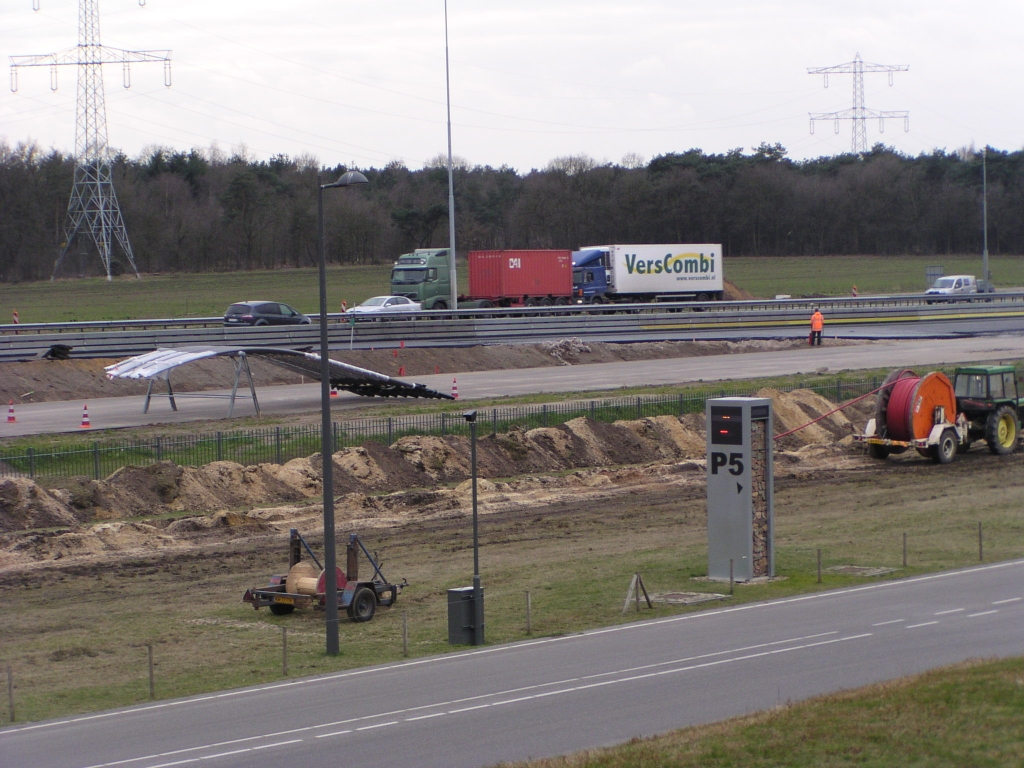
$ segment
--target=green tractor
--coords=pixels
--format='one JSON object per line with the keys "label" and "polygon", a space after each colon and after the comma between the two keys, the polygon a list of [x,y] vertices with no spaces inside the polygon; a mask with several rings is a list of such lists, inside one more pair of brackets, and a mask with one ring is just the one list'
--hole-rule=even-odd
{"label": "green tractor", "polygon": [[979,365],[957,368],[954,377],[954,387],[958,413],[962,413],[968,422],[968,438],[959,445],[959,452],[967,452],[972,441],[983,439],[992,453],[1002,455],[1015,452],[1020,434],[1020,416],[1023,399],[1019,398],[1015,368],[1010,365]]}

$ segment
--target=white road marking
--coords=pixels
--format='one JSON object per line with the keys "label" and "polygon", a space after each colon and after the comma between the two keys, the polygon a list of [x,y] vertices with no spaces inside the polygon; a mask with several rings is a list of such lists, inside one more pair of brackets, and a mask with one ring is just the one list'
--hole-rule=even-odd
{"label": "white road marking", "polygon": [[940,624],[938,621],[928,621],[930,622],[925,622],[912,625],[909,625],[905,628],[910,629]]}
{"label": "white road marking", "polygon": [[438,717],[447,715],[447,712],[438,712],[433,714],[422,715],[414,717],[406,718],[406,722],[410,722]]}
{"label": "white road marking", "polygon": [[323,734],[317,735],[314,737],[318,739],[348,734],[354,732],[350,729]]}
{"label": "white road marking", "polygon": [[875,622],[872,626],[876,627],[883,626],[904,622],[906,620],[901,618],[902,619],[897,619],[876,623]]}
{"label": "white road marking", "polygon": [[256,746],[251,749],[254,751],[271,748],[289,745],[295,743],[299,743],[303,741],[302,739],[296,739],[288,741]]}
{"label": "white road marking", "polygon": [[484,704],[458,709],[448,710],[447,714],[455,714],[489,707],[493,706],[489,703]]}
{"label": "white road marking", "polygon": [[387,726],[396,725],[398,721],[390,721],[381,723],[369,725],[357,728],[356,731],[364,731]]}
{"label": "white road marking", "polygon": [[241,749],[218,753],[201,757],[200,760],[206,760],[229,756],[248,752],[252,751],[252,748],[243,748]]}
{"label": "white road marking", "polygon": [[968,618],[973,618],[998,613],[998,609],[993,609],[985,611],[971,614],[968,614]]}
{"label": "white road marking", "polygon": [[992,605],[998,605],[1016,602],[1020,601],[1024,598],[1018,597],[1006,599],[1002,600],[994,601],[993,600]]}
{"label": "white road marking", "polygon": [[958,608],[954,609],[951,609],[933,613],[936,616],[938,616],[962,612],[967,609],[963,608]]}

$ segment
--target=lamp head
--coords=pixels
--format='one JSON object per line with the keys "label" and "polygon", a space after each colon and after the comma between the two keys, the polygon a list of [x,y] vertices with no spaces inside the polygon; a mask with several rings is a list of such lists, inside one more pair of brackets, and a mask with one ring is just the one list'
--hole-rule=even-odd
{"label": "lamp head", "polygon": [[463,418],[470,423],[475,423],[477,418],[477,410],[468,411],[463,414]]}
{"label": "lamp head", "polygon": [[338,178],[338,180],[330,184],[322,185],[322,189],[351,186],[358,184],[368,183],[368,179],[361,173],[357,171],[348,171]]}

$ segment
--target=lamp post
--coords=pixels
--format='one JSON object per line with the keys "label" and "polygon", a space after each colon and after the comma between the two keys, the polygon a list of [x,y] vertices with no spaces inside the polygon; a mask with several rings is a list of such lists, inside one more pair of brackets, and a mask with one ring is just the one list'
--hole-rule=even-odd
{"label": "lamp post", "polygon": [[330,406],[330,372],[327,317],[326,265],[323,204],[323,189],[350,186],[369,182],[364,175],[353,170],[345,173],[334,183],[323,185],[320,173],[317,178],[318,194],[319,305],[321,376],[322,441],[322,473],[324,526],[326,653],[333,656],[339,654],[339,630],[334,509],[333,468],[333,441]]}
{"label": "lamp post", "polygon": [[463,414],[464,419],[469,423],[471,443],[472,512],[473,532],[473,550],[474,572],[472,585],[473,589],[474,619],[474,645],[484,645],[484,616],[481,580],[479,570],[478,541],[477,469],[476,434],[476,426],[477,413],[474,409]]}
{"label": "lamp post", "polygon": [[986,165],[987,145],[983,149],[982,155],[983,165],[983,246],[983,263],[982,267],[983,279],[985,283],[983,290],[988,293],[991,289],[991,283],[989,271],[989,260],[987,238],[987,174]]}

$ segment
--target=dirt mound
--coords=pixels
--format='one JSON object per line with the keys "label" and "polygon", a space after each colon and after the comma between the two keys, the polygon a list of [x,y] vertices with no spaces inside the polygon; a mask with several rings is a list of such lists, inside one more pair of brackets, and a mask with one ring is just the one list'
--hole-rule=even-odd
{"label": "dirt mound", "polygon": [[754,295],[739,287],[727,280],[724,281],[723,299],[727,301],[736,301],[751,300],[756,298]]}
{"label": "dirt mound", "polygon": [[801,400],[793,397],[791,393],[784,393],[768,387],[757,391],[756,396],[770,398],[773,403],[774,422],[773,427],[776,436],[803,427],[792,434],[776,440],[776,447],[783,450],[795,450],[805,445],[832,443],[833,439],[830,432],[817,424],[808,423],[834,407],[830,404],[820,412],[810,416],[801,404]]}
{"label": "dirt mound", "polygon": [[79,520],[68,505],[37,485],[34,481],[24,478],[8,478],[0,482],[0,532],[78,525]]}

